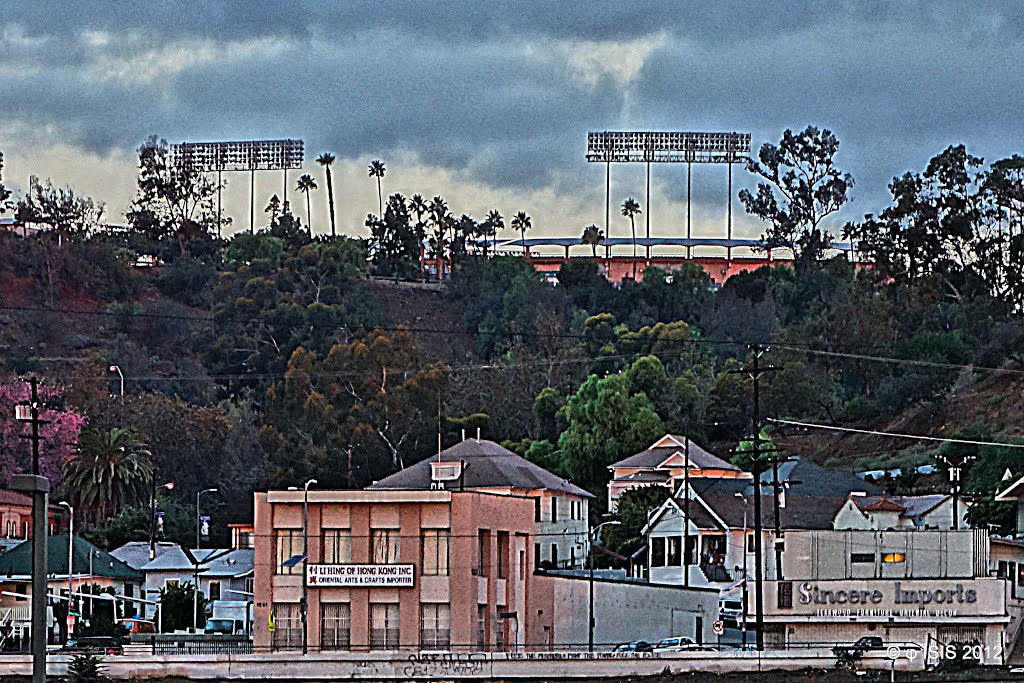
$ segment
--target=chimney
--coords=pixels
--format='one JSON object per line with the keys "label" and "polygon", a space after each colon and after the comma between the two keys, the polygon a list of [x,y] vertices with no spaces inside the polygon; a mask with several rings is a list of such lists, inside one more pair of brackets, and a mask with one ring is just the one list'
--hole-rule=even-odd
{"label": "chimney", "polygon": [[480,443],[481,435],[481,431],[480,427],[477,427],[477,429],[476,440],[478,444]]}

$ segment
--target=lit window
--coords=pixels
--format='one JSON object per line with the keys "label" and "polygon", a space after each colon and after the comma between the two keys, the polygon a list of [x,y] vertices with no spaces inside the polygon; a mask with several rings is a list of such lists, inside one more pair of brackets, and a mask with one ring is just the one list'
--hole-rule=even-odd
{"label": "lit window", "polygon": [[904,553],[897,553],[887,553],[883,554],[882,559],[883,563],[903,563],[906,561],[906,557]]}

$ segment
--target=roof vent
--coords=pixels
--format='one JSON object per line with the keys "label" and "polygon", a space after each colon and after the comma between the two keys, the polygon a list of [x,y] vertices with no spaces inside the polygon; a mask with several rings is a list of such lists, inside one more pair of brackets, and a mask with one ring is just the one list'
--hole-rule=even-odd
{"label": "roof vent", "polygon": [[867,495],[865,491],[852,491],[848,494],[852,497],[854,496],[859,497],[866,497],[866,494]]}

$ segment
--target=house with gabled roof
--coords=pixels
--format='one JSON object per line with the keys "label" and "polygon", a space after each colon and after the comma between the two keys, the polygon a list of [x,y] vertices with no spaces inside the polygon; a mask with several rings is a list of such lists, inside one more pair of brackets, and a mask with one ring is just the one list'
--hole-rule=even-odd
{"label": "house with gabled roof", "polygon": [[662,486],[675,490],[677,482],[686,476],[688,470],[691,479],[749,479],[750,475],[728,462],[712,454],[686,436],[666,434],[645,450],[610,465],[611,479],[608,489],[609,509],[614,510],[618,499],[624,492],[646,486]]}
{"label": "house with gabled roof", "polygon": [[[838,530],[898,530],[902,529],[933,530],[953,528],[953,496],[942,494],[935,494],[915,496],[876,496],[851,494],[835,516],[834,527]],[[966,517],[969,507],[962,499],[957,499],[956,528],[968,528]]]}

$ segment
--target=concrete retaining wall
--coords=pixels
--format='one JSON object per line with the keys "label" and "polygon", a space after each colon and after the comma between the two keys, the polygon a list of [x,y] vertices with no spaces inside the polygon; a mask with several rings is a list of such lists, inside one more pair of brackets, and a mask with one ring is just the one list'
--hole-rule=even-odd
{"label": "concrete retaining wall", "polygon": [[[336,655],[311,654],[304,657],[296,654],[211,655],[201,656],[109,656],[104,662],[107,675],[114,678],[138,680],[177,677],[199,680],[326,680],[349,679],[369,680],[450,679],[555,679],[651,676],[662,673],[709,672],[826,669],[834,666],[835,658],[829,651],[802,651],[798,652],[697,652],[666,655],[645,655],[563,652],[495,654],[477,653],[455,654],[406,653],[362,655],[349,653],[343,660]],[[0,656],[0,670],[9,675],[31,675],[31,656]],[[48,676],[63,676],[71,657],[55,654],[48,659]],[[868,668],[889,669],[892,662],[879,657],[866,659],[863,664]],[[910,661],[899,660],[896,669],[912,669]],[[913,669],[921,668],[918,661]]]}

